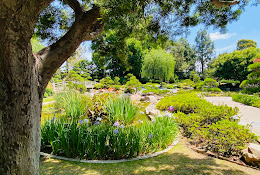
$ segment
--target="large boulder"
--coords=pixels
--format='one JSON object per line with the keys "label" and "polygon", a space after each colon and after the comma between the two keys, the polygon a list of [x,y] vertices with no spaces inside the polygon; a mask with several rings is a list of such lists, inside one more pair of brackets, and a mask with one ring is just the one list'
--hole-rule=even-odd
{"label": "large boulder", "polygon": [[260,166],[260,145],[252,143],[250,143],[247,148],[248,149],[244,149],[242,152],[244,158],[247,163],[255,166]]}
{"label": "large boulder", "polygon": [[140,101],[142,97],[140,95],[136,94],[132,95],[131,94],[130,99],[133,101]]}
{"label": "large boulder", "polygon": [[154,96],[143,96],[141,99],[141,101],[145,101],[155,103],[153,102],[157,102],[157,98]]}

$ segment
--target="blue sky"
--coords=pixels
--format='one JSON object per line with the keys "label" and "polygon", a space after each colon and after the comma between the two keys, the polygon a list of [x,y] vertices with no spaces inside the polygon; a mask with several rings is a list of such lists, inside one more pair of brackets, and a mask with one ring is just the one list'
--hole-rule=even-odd
{"label": "blue sky", "polygon": [[[223,34],[221,34],[219,29],[208,28],[207,31],[210,35],[213,41],[214,39],[216,56],[219,54],[227,52],[231,52],[235,50],[236,48],[236,43],[241,39],[250,39],[256,41],[258,44],[258,48],[260,45],[260,6],[254,7],[256,6],[247,6],[244,12],[243,12],[238,20],[228,24],[227,27],[227,32]],[[187,38],[190,43],[193,44],[197,33],[204,26],[199,26],[192,29],[191,30],[190,34]]]}
{"label": "blue sky", "polygon": [[[248,6],[246,7],[244,12],[243,12],[238,20],[228,24],[226,33],[220,33],[220,29],[213,29],[213,27],[208,28],[207,31],[210,35],[212,40],[214,40],[215,46],[215,50],[216,56],[223,53],[227,52],[231,52],[235,50],[236,48],[236,43],[241,39],[250,39],[256,41],[258,44],[258,48],[260,45],[260,5],[256,7],[254,6]],[[190,29],[190,34],[187,38],[188,41],[193,45],[198,31],[203,28],[205,27],[201,25]],[[89,48],[85,55],[86,59],[91,60],[92,54],[90,47],[91,43],[90,41],[85,43],[88,47]]]}

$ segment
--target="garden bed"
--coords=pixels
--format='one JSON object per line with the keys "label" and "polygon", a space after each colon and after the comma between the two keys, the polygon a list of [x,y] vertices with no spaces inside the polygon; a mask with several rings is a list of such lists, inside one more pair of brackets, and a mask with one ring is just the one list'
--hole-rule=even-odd
{"label": "garden bed", "polygon": [[157,104],[157,108],[161,110],[165,110],[169,106],[173,106],[176,112],[174,115],[177,123],[182,127],[184,136],[188,138],[189,142],[194,146],[193,148],[200,152],[206,152],[217,157],[223,157],[227,159],[231,159],[239,161],[242,156],[242,150],[246,148],[247,144],[253,142],[258,138],[246,127],[238,124],[238,121],[233,120],[235,119],[238,109],[225,106],[216,106],[199,97],[194,93],[182,93],[175,96],[170,97],[166,97]]}
{"label": "garden bed", "polygon": [[97,96],[90,98],[83,95],[73,93],[71,94],[60,94],[56,100],[56,107],[65,114],[59,118],[53,118],[50,120],[45,120],[41,127],[42,145],[43,150],[47,145],[51,145],[51,150],[52,154],[69,158],[96,160],[115,160],[132,158],[149,154],[163,150],[173,143],[177,136],[178,132],[178,127],[173,118],[167,117],[159,117],[154,121],[140,119],[143,114],[140,115],[139,108],[127,97],[118,97],[117,95]]}

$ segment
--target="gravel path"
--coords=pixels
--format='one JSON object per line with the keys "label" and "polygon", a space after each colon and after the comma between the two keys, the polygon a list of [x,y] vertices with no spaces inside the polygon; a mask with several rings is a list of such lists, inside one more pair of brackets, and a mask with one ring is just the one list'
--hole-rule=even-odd
{"label": "gravel path", "polygon": [[215,105],[225,105],[225,104],[231,107],[238,107],[239,109],[239,111],[238,116],[240,117],[240,121],[239,123],[243,125],[247,125],[247,124],[251,125],[250,129],[258,136],[260,136],[260,108],[244,105],[244,104],[232,101],[232,97],[205,97],[206,100],[214,104]]}

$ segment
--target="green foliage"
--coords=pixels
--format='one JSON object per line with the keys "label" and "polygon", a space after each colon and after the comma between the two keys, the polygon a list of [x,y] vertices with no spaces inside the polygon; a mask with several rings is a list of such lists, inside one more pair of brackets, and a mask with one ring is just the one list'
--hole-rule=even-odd
{"label": "green foliage", "polygon": [[217,93],[222,92],[221,89],[217,88],[218,87],[214,87],[212,88],[207,88],[206,91],[209,92],[219,92]]}
{"label": "green foliage", "polygon": [[156,107],[161,110],[169,110],[167,109],[171,106],[173,106],[175,111],[180,111],[186,113],[186,114],[195,112],[195,109],[200,108],[203,106],[209,106],[211,103],[208,102],[204,99],[199,98],[196,93],[184,93],[173,96],[165,97],[158,103],[157,103]]}
{"label": "green foliage", "polygon": [[161,83],[164,81],[169,81],[171,77],[172,78],[174,77],[174,73],[175,61],[172,55],[168,54],[165,50],[161,49],[151,49],[150,52],[145,55],[144,60],[142,71],[142,77],[148,78],[151,79],[159,79]]}
{"label": "green foliage", "polygon": [[241,50],[246,49],[251,47],[256,48],[257,46],[257,42],[256,42],[252,40],[250,40],[242,39],[238,41],[237,46],[237,50]]}
{"label": "green foliage", "polygon": [[194,71],[192,71],[190,77],[191,80],[195,83],[199,83],[201,81],[199,75]]}
{"label": "green foliage", "polygon": [[179,87],[184,89],[191,88],[195,87],[195,83],[193,81],[189,79],[186,79],[182,81],[178,84],[178,88]]}
{"label": "green foliage", "polygon": [[182,93],[174,96],[166,97],[165,97],[158,103],[157,103],[156,107],[161,110],[168,110],[169,107],[172,106],[174,107],[174,111],[177,112],[182,112],[186,114],[195,113],[203,117],[203,121],[200,123],[206,124],[210,124],[219,121],[219,120],[229,118],[237,113],[238,110],[227,106],[216,106],[211,103],[206,101],[206,100],[199,97],[194,93]]}
{"label": "green foliage", "polygon": [[191,72],[195,70],[196,55],[194,49],[195,48],[192,48],[186,39],[182,38],[176,42],[167,42],[170,43],[166,46],[167,50],[170,50],[174,57],[176,62],[175,69],[175,74],[181,79],[188,78]]}
{"label": "green foliage", "polygon": [[203,91],[212,92],[221,92],[221,89],[217,88],[218,85],[219,87],[219,83],[215,80],[211,78],[206,78],[204,81],[200,82],[197,86],[198,89],[202,89]]}
{"label": "green foliage", "polygon": [[60,110],[64,110],[66,114],[67,117],[77,119],[85,115],[87,112],[88,107],[90,103],[90,99],[87,97],[78,93],[73,91],[68,91],[70,92],[64,92],[55,94],[55,107]]}
{"label": "green foliage", "polygon": [[147,90],[143,90],[142,93],[154,93],[158,95],[164,95],[170,92],[170,91],[165,89],[163,90],[162,90],[158,87],[155,85],[151,83],[145,83],[147,84],[143,87]]}
{"label": "green foliage", "polygon": [[108,99],[107,103],[106,101],[105,109],[108,115],[108,119],[112,124],[117,121],[126,125],[132,124],[135,119],[136,119],[139,108],[132,103],[129,97],[114,97],[109,99]]}
{"label": "green foliage", "polygon": [[258,107],[260,107],[260,100],[259,96],[255,95],[254,96],[243,94],[235,94],[232,96],[232,100],[238,102],[242,103],[246,105]]}
{"label": "green foliage", "polygon": [[204,69],[206,65],[211,59],[213,57],[214,51],[214,43],[210,38],[209,34],[207,32],[205,28],[204,30],[202,30],[198,31],[197,35],[195,39],[195,50],[197,54],[197,60],[200,62],[201,66],[201,71],[202,75],[204,73]]}
{"label": "green foliage", "polygon": [[105,87],[105,85],[101,83],[98,83],[94,85],[94,89],[101,89]]}
{"label": "green foliage", "polygon": [[219,80],[220,86],[227,88],[237,87],[240,83],[240,81],[238,80],[228,80],[222,79],[220,82]]}
{"label": "green foliage", "polygon": [[50,88],[46,88],[45,91],[44,96],[45,98],[53,95],[54,93],[54,91]]}
{"label": "green foliage", "polygon": [[243,81],[240,86],[240,87],[245,88],[245,92],[253,93],[260,92],[260,62],[256,62],[248,66],[249,70],[250,70],[254,71],[250,73],[247,77],[248,79]]}
{"label": "green foliage", "polygon": [[117,127],[104,122],[97,125],[90,125],[84,120],[79,121],[77,120],[62,119],[58,120],[47,121],[41,126],[42,148],[49,143],[52,147],[53,153],[57,155],[64,155],[67,157],[77,157],[81,159],[118,159],[135,157],[142,154],[155,152],[155,151],[167,148],[167,146],[173,142],[176,137],[178,130],[176,125],[173,119],[165,117],[161,117],[154,122],[149,122],[133,126]]}
{"label": "green foliage", "polygon": [[177,86],[173,84],[167,84],[164,86],[168,89],[175,89]]}
{"label": "green foliage", "polygon": [[211,65],[210,69],[212,70],[213,74],[214,77],[218,77],[220,79],[240,81],[241,82],[246,79],[246,78],[249,73],[248,66],[253,63],[253,60],[259,57],[260,57],[260,49],[254,48],[250,48],[242,50],[237,50],[231,53],[225,53],[218,56],[218,58],[214,59],[211,63]]}
{"label": "green foliage", "polygon": [[254,133],[251,133],[249,129],[242,125],[240,125],[236,122],[231,121],[227,120],[222,120],[215,123],[213,124],[207,128],[204,128],[203,130],[205,138],[207,141],[207,149],[216,152],[221,155],[228,157],[234,155],[242,156],[241,155],[241,151],[246,148],[247,144],[257,139],[257,138]]}
{"label": "green foliage", "polygon": [[129,74],[125,77],[129,79],[128,80],[125,85],[125,86],[131,90],[133,89],[131,88],[135,88],[135,92],[136,91],[141,88],[142,84],[134,75],[130,74]]}
{"label": "green foliage", "polygon": [[33,53],[36,53],[45,47],[39,40],[36,36],[34,36],[31,38],[31,42],[32,48]]}

